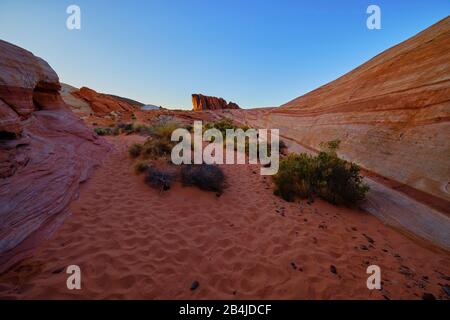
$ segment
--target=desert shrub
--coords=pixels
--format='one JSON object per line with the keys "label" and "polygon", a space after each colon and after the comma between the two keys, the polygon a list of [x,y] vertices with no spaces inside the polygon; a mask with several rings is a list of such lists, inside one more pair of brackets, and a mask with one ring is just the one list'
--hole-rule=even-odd
{"label": "desert shrub", "polygon": [[132,144],[128,150],[129,154],[132,158],[136,158],[140,156],[143,149],[143,146],[141,144],[135,143],[133,144]]}
{"label": "desert shrub", "polygon": [[185,129],[192,133],[194,128],[193,127],[191,124],[189,124],[185,126]]}
{"label": "desert shrub", "polygon": [[134,166],[134,170],[136,174],[139,174],[145,172],[150,167],[148,163],[145,161],[137,161]]}
{"label": "desert shrub", "polygon": [[314,182],[316,179],[315,175],[317,171],[316,168],[317,164],[314,157],[304,153],[302,154],[297,154],[293,153],[280,161],[278,173],[272,177],[275,184],[275,189],[274,194],[279,196],[288,201],[294,201],[297,197],[302,198],[311,198],[314,191]]}
{"label": "desert shrub", "polygon": [[175,143],[169,140],[165,139],[150,138],[144,143],[142,153],[145,159],[146,158],[150,158],[154,159],[162,157],[170,156],[171,154],[172,149]]}
{"label": "desert shrub", "polygon": [[175,178],[175,174],[174,173],[167,170],[155,168],[153,167],[149,167],[146,172],[145,181],[149,186],[165,191],[170,189],[170,187]]}
{"label": "desert shrub", "polygon": [[129,133],[133,132],[133,124],[131,123],[119,123],[117,126],[120,130],[124,132]]}
{"label": "desert shrub", "polygon": [[98,127],[94,129],[94,131],[97,135],[102,136],[106,135],[106,129],[101,127]]}
{"label": "desert shrub", "polygon": [[221,132],[224,137],[226,133],[226,129],[235,129],[239,128],[235,125],[234,124],[232,120],[228,118],[224,118],[214,122],[210,122],[205,124],[203,130],[206,131],[204,130],[215,128],[221,131]]}
{"label": "desert shrub", "polygon": [[174,130],[178,128],[176,123],[161,123],[150,126],[147,128],[147,132],[150,134],[150,138],[144,143],[142,155],[143,154],[145,158],[152,158],[154,159],[162,157],[170,156],[172,149],[176,143],[176,142],[171,141],[171,135]]}
{"label": "desert shrub", "polygon": [[153,125],[149,127],[148,131],[151,136],[157,139],[162,139],[170,141],[171,136],[172,132],[178,128],[179,128],[179,125],[174,122],[162,122]]}
{"label": "desert shrub", "polygon": [[98,127],[94,129],[95,133],[100,136],[111,135],[116,135],[120,134],[120,130],[116,127]]}
{"label": "desert shrub", "polygon": [[279,150],[281,154],[286,154],[287,152],[288,147],[287,146],[285,142],[283,141],[285,140],[279,140]]}
{"label": "desert shrub", "polygon": [[143,134],[148,133],[148,128],[145,124],[137,123],[133,123],[132,126],[132,130],[134,133]]}
{"label": "desert shrub", "polygon": [[369,187],[363,183],[363,179],[360,173],[360,169],[357,165],[338,158],[336,150],[339,146],[339,141],[335,140],[322,145],[322,151],[316,156],[304,154],[291,154],[280,161],[279,171],[273,178],[275,186],[274,193],[279,196],[288,201],[293,201],[297,198],[306,198],[311,199],[316,195],[327,201],[334,204],[340,204],[351,206],[364,199]]}
{"label": "desert shrub", "polygon": [[214,165],[202,164],[197,165],[186,165],[182,166],[181,171],[181,180],[184,185],[192,185],[197,187],[203,190],[216,192],[220,194],[223,192],[225,177],[222,170],[218,166]]}

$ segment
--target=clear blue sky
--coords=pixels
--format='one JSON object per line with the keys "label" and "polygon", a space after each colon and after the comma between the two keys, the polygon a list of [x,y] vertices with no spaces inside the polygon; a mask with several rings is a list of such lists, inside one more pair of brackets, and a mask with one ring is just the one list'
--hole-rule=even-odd
{"label": "clear blue sky", "polygon": [[[191,108],[191,92],[219,96],[238,103],[243,107],[278,106],[338,77],[384,50],[406,39],[448,15],[450,11],[450,0],[411,1],[395,0],[382,1],[320,0],[309,1],[227,0],[172,0],[151,1],[61,0],[55,1],[33,0],[0,0],[0,38],[23,47],[48,61],[58,74],[61,81],[77,86],[88,86],[98,91],[116,94],[149,103],[175,108]],[[368,30],[366,26],[366,9],[369,4],[379,4],[382,12],[382,30]],[[81,6],[81,30],[69,31],[66,27],[66,9],[71,3]]]}

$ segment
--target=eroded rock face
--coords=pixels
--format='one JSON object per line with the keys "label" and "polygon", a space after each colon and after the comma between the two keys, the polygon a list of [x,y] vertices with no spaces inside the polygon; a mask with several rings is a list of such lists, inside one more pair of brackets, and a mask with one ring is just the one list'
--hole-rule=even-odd
{"label": "eroded rock face", "polygon": [[80,89],[74,87],[67,84],[61,83],[61,87],[60,94],[63,100],[71,109],[74,113],[80,117],[84,117],[89,116],[92,112],[90,105],[83,99],[75,96],[71,93],[76,92]]}
{"label": "eroded rock face", "polygon": [[192,98],[193,108],[194,111],[213,110],[234,109],[240,109],[240,107],[235,103],[231,102],[227,103],[223,98],[212,97],[210,96],[206,96],[199,94],[192,94]]}
{"label": "eroded rock face", "polygon": [[371,171],[417,189],[446,201],[450,200],[450,191],[447,186],[450,179],[450,17],[443,20],[404,42],[387,50],[345,75],[268,113],[265,117],[266,124],[273,128],[279,128],[281,134],[294,139],[303,145],[318,149],[320,142],[336,139],[342,140],[339,155],[354,162]]}
{"label": "eroded rock face", "polygon": [[67,214],[67,206],[76,195],[80,182],[87,179],[95,165],[99,164],[110,147],[105,141],[100,139],[77,118],[64,103],[59,94],[60,84],[56,74],[46,62],[27,51],[11,44],[0,40],[0,272],[19,259],[38,243],[49,235]]}
{"label": "eroded rock face", "polygon": [[83,86],[80,90],[72,92],[75,97],[80,98],[86,101],[90,106],[93,112],[97,114],[106,114],[112,112],[132,112],[137,110],[137,107],[126,101],[125,99],[105,94],[99,93],[91,89]]}

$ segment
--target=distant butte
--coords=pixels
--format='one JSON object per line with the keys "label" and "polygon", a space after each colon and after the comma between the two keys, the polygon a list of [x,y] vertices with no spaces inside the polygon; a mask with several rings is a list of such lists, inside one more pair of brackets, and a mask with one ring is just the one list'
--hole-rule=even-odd
{"label": "distant butte", "polygon": [[230,102],[228,103],[222,98],[207,96],[200,94],[192,94],[192,98],[193,108],[194,111],[213,110],[234,109],[241,109],[236,103]]}

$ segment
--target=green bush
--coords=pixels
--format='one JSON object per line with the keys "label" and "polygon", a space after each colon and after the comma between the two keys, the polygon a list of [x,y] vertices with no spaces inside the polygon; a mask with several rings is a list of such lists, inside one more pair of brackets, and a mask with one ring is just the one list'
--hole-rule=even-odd
{"label": "green bush", "polygon": [[135,143],[131,145],[128,151],[130,156],[133,158],[136,158],[140,156],[143,149],[143,146],[141,144]]}
{"label": "green bush", "polygon": [[119,135],[120,133],[120,132],[119,128],[115,127],[105,127],[107,128],[102,127],[98,127],[94,129],[95,133],[100,136],[111,135]]}
{"label": "green bush", "polygon": [[106,129],[101,127],[98,127],[94,129],[94,131],[97,135],[102,136],[106,135]]}
{"label": "green bush", "polygon": [[364,199],[369,187],[363,183],[360,173],[360,169],[357,165],[338,158],[336,150],[339,146],[339,141],[335,140],[322,145],[322,151],[316,156],[305,154],[291,154],[280,161],[279,171],[273,178],[275,185],[274,195],[275,194],[288,201],[293,201],[297,198],[307,198],[311,200],[315,195],[327,201],[334,204],[340,204],[351,206]]}

